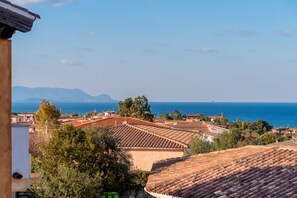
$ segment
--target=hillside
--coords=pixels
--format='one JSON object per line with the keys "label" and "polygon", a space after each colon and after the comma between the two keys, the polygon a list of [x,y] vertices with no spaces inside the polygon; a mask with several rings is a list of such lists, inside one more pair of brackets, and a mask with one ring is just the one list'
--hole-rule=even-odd
{"label": "hillside", "polygon": [[110,96],[105,94],[101,94],[97,96],[91,96],[85,92],[79,89],[75,89],[55,88],[42,87],[38,88],[29,88],[20,86],[16,86],[12,88],[12,101],[15,102],[36,102],[45,99],[52,102],[116,102],[118,101],[110,97],[112,96]]}

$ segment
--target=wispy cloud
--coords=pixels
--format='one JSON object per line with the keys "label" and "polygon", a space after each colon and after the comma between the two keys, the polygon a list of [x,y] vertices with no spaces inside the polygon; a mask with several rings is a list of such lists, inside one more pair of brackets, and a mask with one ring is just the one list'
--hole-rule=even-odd
{"label": "wispy cloud", "polygon": [[96,50],[94,48],[84,47],[77,47],[76,50],[86,52],[91,52]]}
{"label": "wispy cloud", "polygon": [[63,6],[70,3],[74,2],[74,0],[51,0],[53,3],[53,5],[58,7]]}
{"label": "wispy cloud", "polygon": [[90,33],[89,31],[89,35],[92,36],[96,36],[96,32],[91,31]]}
{"label": "wispy cloud", "polygon": [[289,37],[294,36],[295,32],[294,30],[290,29],[283,29],[285,30],[280,30],[275,33],[279,36],[285,37]]}
{"label": "wispy cloud", "polygon": [[31,4],[35,4],[39,3],[48,2],[58,7],[63,6],[70,3],[74,2],[76,0],[12,0],[13,3],[24,5]]}
{"label": "wispy cloud", "polygon": [[214,53],[218,52],[218,50],[213,48],[193,48],[189,49],[185,49],[185,51],[194,51],[206,54],[207,53]]}
{"label": "wispy cloud", "polygon": [[72,60],[62,59],[60,60],[60,64],[65,65],[79,66],[83,64],[80,63],[71,61]]}
{"label": "wispy cloud", "polygon": [[26,5],[27,4],[41,3],[46,1],[48,0],[14,0],[11,2],[18,4]]}
{"label": "wispy cloud", "polygon": [[239,29],[230,29],[226,31],[233,35],[238,36],[246,37],[247,36],[251,36],[255,34],[255,32],[249,30]]}

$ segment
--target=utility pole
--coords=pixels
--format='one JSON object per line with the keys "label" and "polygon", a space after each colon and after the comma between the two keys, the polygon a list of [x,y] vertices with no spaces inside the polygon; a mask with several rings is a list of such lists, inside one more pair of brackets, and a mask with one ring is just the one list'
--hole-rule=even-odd
{"label": "utility pole", "polygon": [[45,135],[47,141],[48,135],[48,120],[46,120],[45,125]]}

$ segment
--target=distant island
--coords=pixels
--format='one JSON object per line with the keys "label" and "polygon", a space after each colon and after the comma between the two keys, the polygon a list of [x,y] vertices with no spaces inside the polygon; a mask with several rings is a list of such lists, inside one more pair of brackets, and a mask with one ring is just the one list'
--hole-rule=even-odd
{"label": "distant island", "polygon": [[12,88],[12,102],[38,102],[43,99],[47,100],[51,102],[98,102],[105,103],[118,102],[118,101],[105,94],[101,94],[96,96],[91,96],[85,92],[79,89],[75,89],[55,88],[42,87],[36,88],[31,88],[20,86],[16,86]]}

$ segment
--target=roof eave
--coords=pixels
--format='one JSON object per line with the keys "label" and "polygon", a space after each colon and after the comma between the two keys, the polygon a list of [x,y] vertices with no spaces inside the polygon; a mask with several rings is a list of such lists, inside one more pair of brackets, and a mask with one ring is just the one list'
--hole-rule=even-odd
{"label": "roof eave", "polygon": [[146,147],[120,147],[120,148],[129,150],[129,149],[133,150],[131,149],[140,150],[165,150],[169,151],[167,150],[174,151],[183,151],[187,149],[188,149],[188,147],[182,148],[162,148]]}
{"label": "roof eave", "polygon": [[146,188],[145,186],[144,188],[145,192],[146,192],[152,196],[158,198],[181,198],[179,197],[173,196],[161,194],[153,192],[149,192]]}

